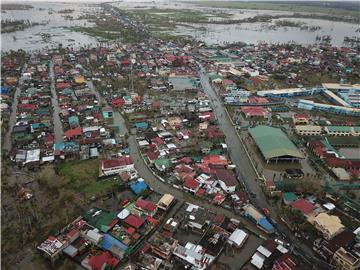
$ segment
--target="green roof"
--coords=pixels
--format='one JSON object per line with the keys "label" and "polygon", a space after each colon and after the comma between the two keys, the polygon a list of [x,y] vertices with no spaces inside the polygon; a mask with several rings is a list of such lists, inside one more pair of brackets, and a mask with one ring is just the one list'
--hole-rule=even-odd
{"label": "green roof", "polygon": [[327,138],[327,139],[330,144],[334,146],[345,145],[355,145],[360,146],[360,142],[358,137],[356,136],[334,136],[332,137]]}
{"label": "green roof", "polygon": [[327,129],[331,132],[351,132],[351,127],[349,126],[327,126]]}
{"label": "green roof", "polygon": [[113,222],[113,220],[117,218],[117,214],[116,212],[112,212],[97,208],[93,208],[86,212],[83,216],[88,223],[98,229],[106,233],[109,229],[109,225]]}
{"label": "green roof", "polygon": [[33,139],[32,135],[31,134],[27,134],[23,132],[19,133],[15,133],[14,138],[15,136],[15,141],[24,141]]}
{"label": "green roof", "polygon": [[261,125],[253,128],[249,128],[249,132],[255,141],[266,160],[279,157],[285,156],[289,156],[297,158],[304,158],[303,154],[300,152],[294,144],[281,129]]}
{"label": "green roof", "polygon": [[283,197],[285,201],[289,202],[293,202],[297,200],[297,197],[295,193],[291,192],[285,192],[284,194],[283,192]]}
{"label": "green roof", "polygon": [[160,159],[155,160],[155,165],[158,167],[163,167],[167,168],[171,167],[171,161],[170,159],[162,158]]}
{"label": "green roof", "polygon": [[356,133],[360,133],[360,126],[354,126],[353,128]]}

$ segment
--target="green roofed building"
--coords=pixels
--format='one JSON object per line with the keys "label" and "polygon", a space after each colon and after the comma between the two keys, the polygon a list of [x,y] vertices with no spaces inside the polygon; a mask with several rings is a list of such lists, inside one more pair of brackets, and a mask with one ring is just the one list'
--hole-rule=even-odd
{"label": "green roofed building", "polygon": [[157,170],[161,171],[165,171],[170,168],[172,164],[170,159],[162,158],[155,160],[154,164],[157,169]]}
{"label": "green roofed building", "polygon": [[253,128],[249,128],[249,132],[254,140],[267,163],[272,162],[285,161],[289,161],[294,162],[304,158],[303,154],[299,151],[295,145],[281,129],[268,126],[261,125]]}
{"label": "green roofed building", "polygon": [[283,193],[283,200],[286,205],[288,205],[296,201],[297,199],[297,197],[295,193],[291,192],[287,192]]}

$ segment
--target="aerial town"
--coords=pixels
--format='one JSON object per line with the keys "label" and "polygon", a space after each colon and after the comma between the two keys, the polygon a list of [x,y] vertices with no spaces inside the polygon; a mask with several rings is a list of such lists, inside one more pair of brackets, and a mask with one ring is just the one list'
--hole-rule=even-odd
{"label": "aerial town", "polygon": [[[0,105],[1,109],[1,218],[1,268],[8,269],[169,270],[173,269],[210,270],[308,270],[360,270],[360,39],[348,36],[341,44],[333,43],[331,36],[317,36],[318,26],[295,24],[293,18],[331,23],[325,11],[333,9],[333,20],[345,24],[359,23],[359,17],[353,17],[351,8],[336,1],[329,7],[288,4],[278,7],[274,4],[264,4],[265,15],[256,15],[253,19],[237,17],[230,10],[258,10],[257,4],[241,7],[245,2],[188,2],[200,9],[186,10],[182,2],[159,4],[155,2],[124,2],[87,4],[81,14],[79,4],[2,4],[2,29],[2,37]],[[289,18],[264,31],[264,37],[271,31],[280,31],[285,26],[317,37],[307,45],[301,42],[231,41],[211,43],[194,29],[194,36],[173,34],[185,24],[221,26],[279,20]],[[58,28],[51,28],[52,18],[57,18],[68,27],[67,43],[56,43]],[[49,16],[49,22],[17,20],[25,12]],[[42,32],[29,43],[25,32],[48,27],[49,33]],[[294,6],[301,14],[281,15],[286,5]],[[86,44],[73,42],[77,36],[97,40]],[[313,19],[306,11],[306,7],[320,10]],[[87,27],[72,22],[86,20]]]}

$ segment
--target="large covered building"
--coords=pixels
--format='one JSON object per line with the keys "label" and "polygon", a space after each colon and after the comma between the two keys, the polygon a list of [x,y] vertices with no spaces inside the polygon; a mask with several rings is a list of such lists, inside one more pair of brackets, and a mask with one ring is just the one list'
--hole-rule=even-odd
{"label": "large covered building", "polygon": [[268,126],[261,125],[253,128],[249,128],[249,132],[252,137],[253,138],[266,162],[272,162],[287,161],[294,162],[304,158],[303,154],[299,151],[295,145],[281,129]]}

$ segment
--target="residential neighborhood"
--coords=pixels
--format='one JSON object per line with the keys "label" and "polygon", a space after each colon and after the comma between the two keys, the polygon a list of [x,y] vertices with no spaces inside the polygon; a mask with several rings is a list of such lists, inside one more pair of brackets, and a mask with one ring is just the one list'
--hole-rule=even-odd
{"label": "residential neighborhood", "polygon": [[171,269],[270,269],[274,270],[317,269],[359,270],[360,264],[360,48],[334,46],[327,44],[302,45],[259,42],[255,44],[238,43],[211,45],[195,40],[170,40],[149,34],[146,24],[155,18],[145,16],[139,21],[106,3],[99,12],[89,15],[93,19],[115,22],[131,33],[146,35],[147,39],[140,42],[99,42],[93,46],[58,46],[35,51],[2,51],[1,66],[2,190],[2,265],[5,269],[146,269],[150,270]]}

